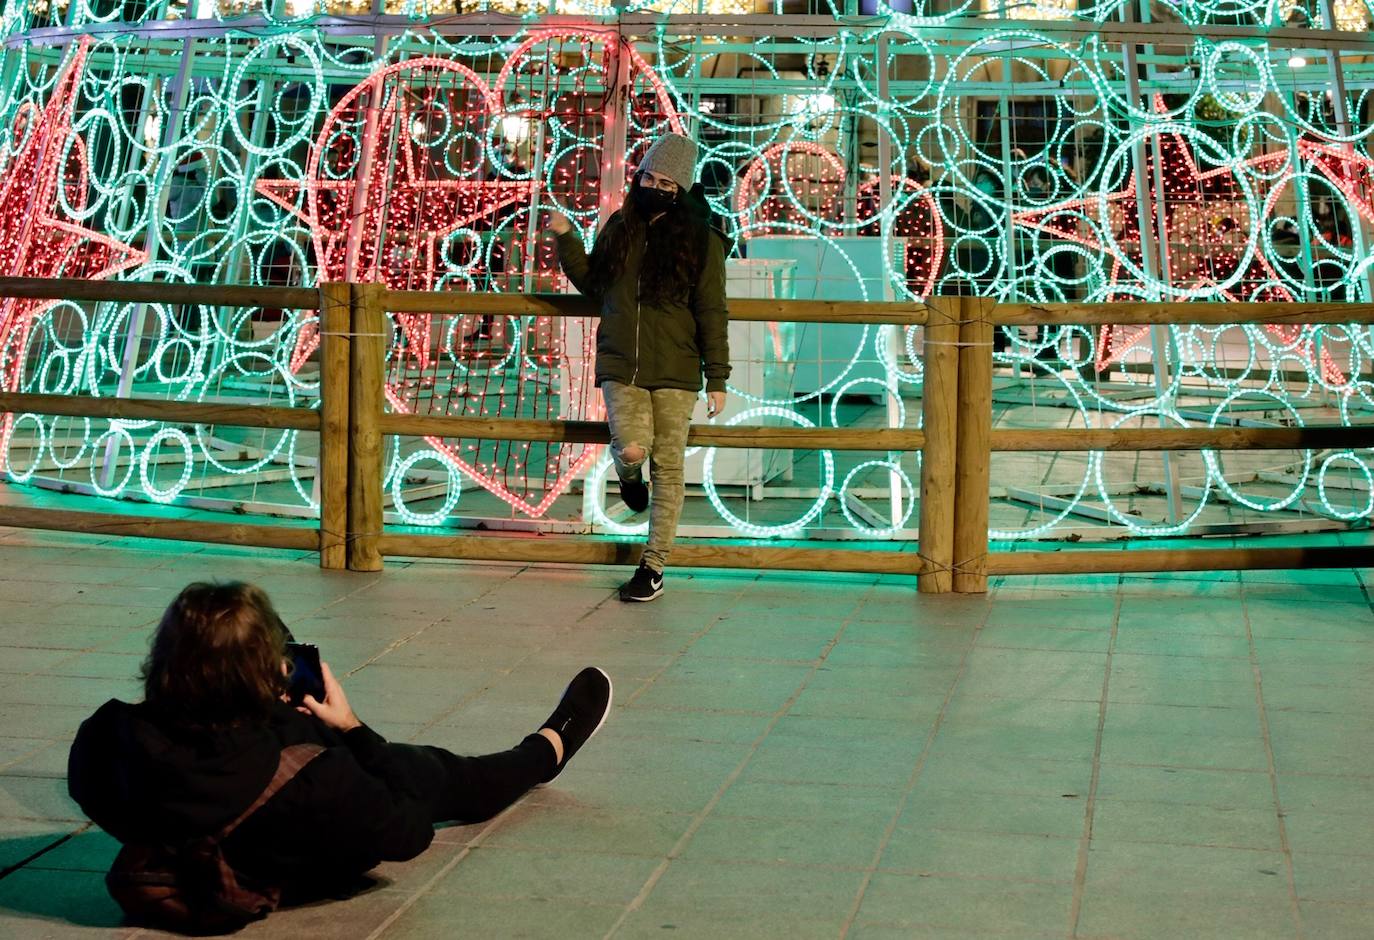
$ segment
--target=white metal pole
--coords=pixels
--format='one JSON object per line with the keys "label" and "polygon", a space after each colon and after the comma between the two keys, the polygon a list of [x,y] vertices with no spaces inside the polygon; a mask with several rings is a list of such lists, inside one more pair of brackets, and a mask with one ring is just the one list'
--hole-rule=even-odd
{"label": "white metal pole", "polygon": [[[602,148],[600,167],[600,192],[598,210],[598,232],[612,215],[620,206],[626,184],[625,159],[628,137],[627,123],[623,113],[630,94],[630,58],[627,52],[627,42],[622,29],[618,28],[612,40],[615,44],[609,57],[605,79],[606,100],[602,112],[603,123]],[[583,495],[583,520],[594,519],[594,507],[603,494],[584,484]],[[590,466],[585,480],[591,478]]]}
{"label": "white metal pole", "polygon": [[[877,122],[878,180],[878,212],[881,227],[891,236],[895,225],[895,218],[892,185],[892,144],[887,130],[886,109],[889,98],[889,34],[883,31],[878,37],[876,43],[877,69],[877,87],[881,120]],[[893,529],[900,525],[903,501],[901,477],[896,468],[901,458],[900,453],[889,453],[889,458],[895,466],[889,470],[889,512]],[[888,428],[900,427],[902,418],[897,376],[889,375],[884,397]],[[894,364],[901,348],[901,327],[886,325],[877,328],[886,332],[889,348],[892,352]],[[883,300],[890,301],[895,298],[891,278],[884,277],[883,282]],[[905,271],[905,250],[899,270]]]}
{"label": "white metal pole", "polygon": [[[1146,154],[1143,140],[1137,140],[1133,146],[1134,177],[1137,196],[1137,221],[1142,257],[1142,268],[1148,275],[1168,284],[1168,266],[1163,256],[1168,251],[1162,235],[1167,231],[1164,215],[1166,209],[1162,197],[1162,189],[1156,192],[1153,180],[1146,174]],[[1171,384],[1167,355],[1169,346],[1168,326],[1151,326],[1151,340],[1154,382],[1161,404]],[[1178,468],[1171,452],[1165,451],[1162,455],[1167,505],[1167,520],[1176,525],[1183,517]],[[1123,60],[1129,99],[1137,108],[1142,105],[1136,44],[1126,42],[1123,46]],[[1160,172],[1157,142],[1154,151],[1156,177]],[[1152,234],[1160,238],[1157,252],[1150,242]],[[1168,427],[1168,422],[1161,413],[1159,421],[1161,427]],[[1132,15],[1133,7],[1123,8],[1123,15]],[[1150,223],[1155,216],[1159,219],[1157,228]],[[1150,106],[1148,101],[1143,102],[1147,112]]]}

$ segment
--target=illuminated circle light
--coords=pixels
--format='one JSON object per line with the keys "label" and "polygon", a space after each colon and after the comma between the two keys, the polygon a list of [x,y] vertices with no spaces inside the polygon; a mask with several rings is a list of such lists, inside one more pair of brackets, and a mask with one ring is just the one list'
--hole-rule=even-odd
{"label": "illuminated circle light", "polygon": [[[143,491],[152,501],[163,504],[170,503],[180,494],[190,480],[194,466],[194,456],[190,441],[185,433],[176,428],[164,427],[153,434],[145,445],[139,460],[139,472]],[[155,452],[164,441],[173,441],[181,447],[184,459],[179,479],[169,487],[161,487],[154,482],[150,470],[150,463]]]}
{"label": "illuminated circle light", "polygon": [[647,536],[649,521],[645,519],[638,523],[627,525],[610,518],[605,511],[605,485],[610,471],[613,466],[613,460],[607,448],[599,461],[595,464],[584,485],[594,494],[591,504],[593,524],[599,526],[616,535],[623,536]]}
{"label": "illuminated circle light", "polygon": [[[1159,537],[1182,535],[1200,515],[1207,505],[1211,490],[1211,485],[1216,477],[1208,464],[1208,477],[1192,511],[1186,518],[1175,524],[1155,524],[1142,521],[1140,517],[1123,512],[1118,506],[1109,491],[1104,469],[1107,453],[1093,450],[1088,457],[1091,471],[1098,488],[1098,494],[1108,513],[1114,521],[1126,527],[1131,534]],[[1160,412],[1147,406],[1129,412],[1119,417],[1110,427],[1117,428],[1143,418],[1157,419],[1162,416],[1181,427],[1187,427],[1187,423],[1179,415]],[[1203,450],[1204,460],[1209,452]]]}
{"label": "illuminated circle light", "polygon": [[[853,528],[872,537],[881,538],[889,537],[906,524],[914,510],[917,489],[910,478],[897,462],[892,460],[874,459],[859,464],[846,475],[840,486],[837,494],[840,507],[843,515]],[[845,498],[845,493],[852,481],[864,471],[883,467],[901,481],[905,492],[904,509],[900,518],[893,526],[883,527],[874,527],[863,522],[853,515]]]}
{"label": "illuminated circle light", "polygon": [[[1100,456],[1100,452],[1088,452],[1088,463],[1073,495],[1060,504],[1058,509],[1044,510],[1050,518],[1037,525],[1019,529],[1004,529],[990,528],[989,538],[993,541],[1033,540],[1049,534],[1062,522],[1070,516],[1089,488],[1093,479],[1093,460]],[[1062,388],[1068,401],[1072,403],[1075,410],[1068,423],[1080,422],[1086,427],[1089,423],[1089,406],[1080,393],[1079,387],[1070,383],[1061,375],[1033,356],[1001,353],[995,355],[995,361],[1016,364],[1017,368],[1029,370],[1036,382],[1057,383],[1056,393]]]}
{"label": "illuminated circle light", "polygon": [[[1310,450],[1301,450],[1301,472],[1286,496],[1281,498],[1260,500],[1246,496],[1226,478],[1222,457],[1216,450],[1205,449],[1201,452],[1208,470],[1216,485],[1226,497],[1250,509],[1261,512],[1269,512],[1285,509],[1300,499],[1308,481],[1314,459],[1314,452]],[[1226,397],[1215,409],[1208,426],[1214,428],[1222,423],[1230,406],[1241,401],[1267,400],[1273,402],[1276,410],[1285,411],[1296,426],[1302,427],[1301,415],[1291,404],[1278,395],[1252,389],[1238,389]]]}
{"label": "illuminated circle light", "polygon": [[906,405],[897,388],[890,380],[864,377],[850,380],[836,389],[831,400],[829,414],[831,425],[838,428],[843,427],[838,410],[841,402],[846,395],[853,394],[855,389],[870,385],[876,386],[876,394],[879,398],[896,406],[896,427],[904,427],[906,418]]}
{"label": "illuminated circle light", "polygon": [[[58,442],[59,434],[58,423],[63,419],[54,417],[51,424],[48,452],[55,466],[62,470],[71,470],[77,467],[82,459],[90,450],[91,430],[91,418],[87,417],[75,419],[79,425],[79,439],[76,447],[69,453],[59,453],[59,447],[64,446]],[[70,434],[60,435],[70,440]],[[5,462],[0,458],[0,464]]]}
{"label": "illuminated circle light", "polygon": [[[716,512],[737,531],[749,537],[758,538],[794,537],[822,512],[833,491],[834,479],[834,460],[832,451],[821,449],[822,481],[819,494],[814,502],[800,518],[792,522],[767,526],[756,525],[738,517],[729,511],[721,500],[713,478],[713,469],[717,448],[708,448],[703,463],[703,488]],[[801,427],[814,428],[814,424],[804,417],[790,410],[773,406],[759,406],[739,413],[726,422],[725,426],[735,426],[753,419],[769,417],[781,418]]]}
{"label": "illuminated circle light", "polygon": [[[399,513],[406,524],[431,527],[441,525],[457,505],[461,492],[461,475],[458,468],[449,456],[438,451],[426,449],[413,452],[404,458],[392,471],[391,492],[394,509]],[[437,509],[426,513],[415,512],[405,505],[403,489],[406,473],[420,460],[432,460],[442,464],[448,475],[448,485],[443,502]]]}
{"label": "illuminated circle light", "polygon": [[[1366,460],[1357,455],[1354,451],[1341,451],[1329,455],[1323,460],[1316,475],[1316,484],[1318,496],[1323,509],[1335,517],[1348,521],[1368,519],[1374,516],[1374,476]],[[1364,504],[1354,509],[1334,505],[1328,492],[1327,474],[1337,462],[1351,465],[1363,482],[1363,486],[1352,490],[1357,493],[1364,492]]]}
{"label": "illuminated circle light", "polygon": [[[286,393],[276,404],[288,407],[296,405],[295,385],[290,374],[283,365],[260,350],[246,349],[226,359],[207,376],[205,383],[200,389],[200,400],[204,400],[206,395],[214,395],[219,383],[242,373],[271,376],[274,385]],[[245,477],[268,467],[299,432],[288,430],[274,431],[264,428],[261,434],[275,438],[269,445],[265,440],[259,446],[262,453],[245,464],[231,463],[221,456],[213,443],[210,426],[197,423],[195,430],[198,447],[205,460],[220,472]]]}
{"label": "illuminated circle light", "polygon": [[[314,477],[303,479],[300,473],[292,472],[291,477],[291,482],[303,505],[308,507],[318,513],[320,508],[319,500],[314,491]],[[312,461],[300,459],[297,450],[302,438],[300,434],[292,434],[289,441],[287,456],[288,464],[294,471],[297,467],[310,465]]]}
{"label": "illuminated circle light", "polygon": [[[47,429],[41,417],[31,413],[24,413],[15,416],[11,426],[11,435],[6,437],[4,444],[4,465],[11,480],[18,483],[24,483],[31,479],[41,463],[47,437]],[[35,431],[32,460],[26,469],[16,471],[9,455],[13,441],[12,432],[21,428],[21,422],[31,422]]]}
{"label": "illuminated circle light", "polygon": [[136,466],[139,462],[135,454],[136,448],[131,432],[121,423],[113,422],[108,430],[99,435],[92,443],[92,452],[103,453],[108,442],[113,457],[118,458],[127,448],[127,456],[124,461],[124,474],[109,485],[102,483],[100,478],[102,471],[100,463],[93,461],[90,467],[90,478],[91,484],[98,495],[109,497],[117,497],[122,493],[132,478]]}

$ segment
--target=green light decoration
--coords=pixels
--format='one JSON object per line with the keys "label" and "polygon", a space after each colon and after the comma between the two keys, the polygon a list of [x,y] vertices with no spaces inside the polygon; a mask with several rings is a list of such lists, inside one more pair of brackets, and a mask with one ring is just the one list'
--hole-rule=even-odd
{"label": "green light decoration", "polygon": [[[1123,1],[876,6],[820,36],[795,39],[780,4],[749,1],[478,3],[471,33],[430,2],[301,2],[6,5],[0,100],[0,275],[312,286],[326,280],[382,281],[394,289],[509,292],[565,290],[542,214],[558,208],[591,240],[649,142],[669,128],[697,137],[707,201],[741,256],[766,241],[799,236],[838,260],[846,296],[914,300],[963,292],[1007,300],[1368,300],[1374,203],[1366,65],[1341,61],[1349,100],[1337,101],[1317,53],[1207,32],[1210,26],[1343,28],[1362,51],[1369,4],[1340,0],[1327,24],[1318,4],[1179,0],[1168,8],[1195,32],[1135,90],[1121,45],[1055,24],[1116,22]],[[1374,341],[1365,327],[1178,326],[1158,331],[1126,325],[1005,333],[994,357],[1056,403],[1072,426],[1215,426],[1253,419],[1297,425],[1325,401],[1350,425],[1374,411]],[[258,401],[317,408],[319,326],[313,311],[7,301],[0,308],[0,379],[8,389],[48,393]],[[10,481],[176,505],[213,504],[210,480],[235,503],[304,516],[317,511],[312,436],[278,429],[235,438],[219,428],[24,415],[0,423],[0,462]],[[393,411],[491,417],[602,419],[591,363],[594,325],[560,318],[396,315],[388,318],[386,402]],[[577,482],[592,492],[577,523],[627,537],[643,529],[608,517],[602,496],[610,463],[598,446],[426,438],[389,444],[385,483],[396,522],[433,526],[485,514],[551,524]],[[1055,534],[1089,501],[1134,536],[1186,535],[1219,500],[1257,515],[1307,510],[1355,524],[1374,516],[1368,450],[1294,454],[1279,482],[1227,470],[1240,458],[1204,451],[1183,513],[1160,524],[1122,503],[1123,469],[1097,453],[1058,482],[1059,501],[992,535],[1018,540]],[[905,538],[917,495],[919,457],[814,454],[800,496],[757,520],[726,504],[713,449],[703,454],[703,486],[719,529],[754,538],[796,537],[821,524],[864,538]],[[902,397],[921,391],[921,330],[862,329],[823,350],[834,369],[810,388],[732,387],[744,408],[726,421],[839,426],[856,421],[847,396],[870,395],[895,427],[917,419]],[[744,43],[727,27],[676,26],[675,14],[776,18],[772,33]],[[889,488],[891,517],[884,525],[854,507],[874,484]],[[605,18],[639,12],[664,14],[634,35]],[[884,246],[875,272],[852,246],[866,237]],[[987,14],[981,25],[944,29],[952,19]]]}

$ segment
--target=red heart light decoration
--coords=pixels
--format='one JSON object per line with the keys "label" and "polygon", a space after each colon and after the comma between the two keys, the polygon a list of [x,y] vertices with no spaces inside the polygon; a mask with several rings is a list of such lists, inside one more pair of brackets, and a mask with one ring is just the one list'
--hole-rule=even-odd
{"label": "red heart light decoration", "polygon": [[[319,280],[380,281],[395,290],[474,289],[491,277],[481,252],[482,232],[495,232],[503,215],[522,215],[526,228],[537,198],[549,198],[541,181],[558,178],[558,166],[527,175],[504,172],[489,161],[489,141],[501,117],[540,122],[569,119],[570,114],[510,107],[474,71],[447,58],[423,57],[385,66],[349,91],[333,108],[311,148],[307,180],[262,180],[256,189],[303,220],[311,229]],[[458,324],[471,319],[396,313],[385,395],[394,412],[595,420],[605,415],[595,387],[590,324],[563,318],[534,318],[517,338],[508,336],[506,351],[469,344]],[[474,442],[429,437],[426,443],[453,461],[463,474],[525,516],[539,518],[599,453],[596,445],[548,443],[540,474],[525,445],[496,441]],[[495,86],[510,91],[541,43],[576,41],[589,50],[607,37],[595,30],[549,30],[533,34],[511,54]],[[536,273],[512,289],[549,289],[559,281],[552,239],[540,232],[508,250],[533,257]],[[577,210],[600,199],[599,174],[585,159],[576,165]],[[301,330],[290,361],[298,370],[319,343],[314,328]],[[631,54],[631,81],[653,75],[649,65]],[[435,137],[469,142],[438,154],[430,143]],[[658,92],[649,108],[666,107],[670,101],[655,76]],[[462,122],[462,134],[450,133],[451,122]],[[675,114],[667,123],[681,128]]]}

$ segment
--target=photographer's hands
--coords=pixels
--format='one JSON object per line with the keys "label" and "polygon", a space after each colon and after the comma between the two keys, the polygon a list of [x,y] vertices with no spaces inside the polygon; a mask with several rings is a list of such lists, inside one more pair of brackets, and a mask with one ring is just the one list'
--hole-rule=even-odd
{"label": "photographer's hands", "polygon": [[330,727],[343,732],[350,731],[362,725],[354,713],[339,682],[335,679],[328,664],[321,662],[321,668],[325,690],[325,702],[318,702],[313,696],[307,695],[303,698],[304,709]]}

